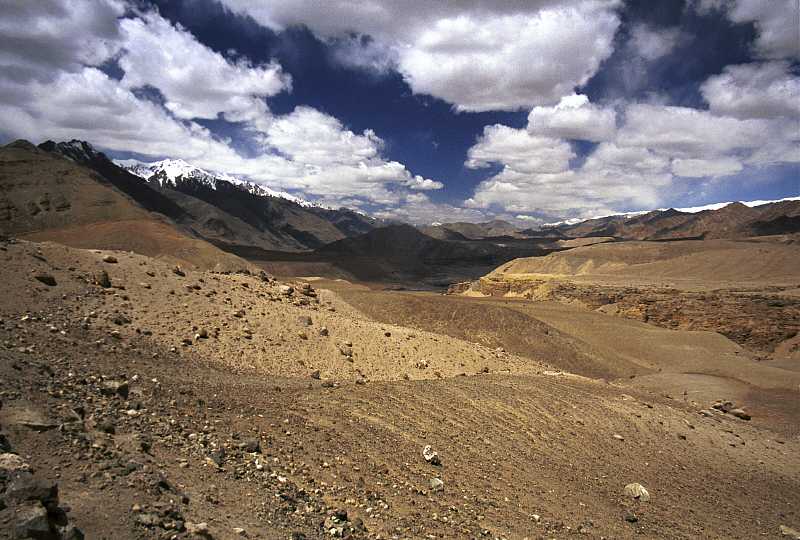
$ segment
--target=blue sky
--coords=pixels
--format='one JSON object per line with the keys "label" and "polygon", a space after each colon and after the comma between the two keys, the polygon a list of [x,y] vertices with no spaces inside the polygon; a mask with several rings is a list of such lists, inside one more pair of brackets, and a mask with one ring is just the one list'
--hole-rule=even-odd
{"label": "blue sky", "polygon": [[150,161],[170,156],[332,204],[355,207],[377,215],[419,222],[505,218],[524,224],[667,206],[685,207],[720,201],[778,198],[800,194],[800,26],[796,1],[716,0],[673,1],[559,0],[441,2],[380,0],[316,2],[312,0],[182,0],[125,2],[121,0],[51,1],[0,7],[0,63],[6,76],[0,81],[0,138],[86,139],[115,157]]}

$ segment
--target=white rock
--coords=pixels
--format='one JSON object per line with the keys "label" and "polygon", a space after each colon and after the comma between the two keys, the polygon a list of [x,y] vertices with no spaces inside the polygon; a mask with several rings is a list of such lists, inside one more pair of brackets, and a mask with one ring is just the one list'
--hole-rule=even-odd
{"label": "white rock", "polygon": [[430,445],[426,445],[422,450],[422,454],[425,460],[430,463],[434,465],[441,465],[441,461],[438,453],[434,451]]}
{"label": "white rock", "polygon": [[638,483],[632,483],[625,486],[624,490],[624,494],[629,497],[637,499],[643,502],[646,502],[650,500],[650,496],[649,493],[645,487]]}

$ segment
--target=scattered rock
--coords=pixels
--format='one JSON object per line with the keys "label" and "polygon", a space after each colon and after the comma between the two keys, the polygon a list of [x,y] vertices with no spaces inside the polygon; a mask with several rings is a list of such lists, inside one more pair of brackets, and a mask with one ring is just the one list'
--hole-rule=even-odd
{"label": "scattered rock", "polygon": [[624,489],[624,494],[629,497],[636,499],[643,502],[646,502],[650,500],[650,496],[649,493],[645,487],[638,483],[631,483],[626,485]]}
{"label": "scattered rock", "polygon": [[48,274],[38,274],[34,276],[35,279],[48,286],[52,287],[57,285],[56,279],[52,275]]}
{"label": "scattered rock", "polygon": [[638,522],[638,517],[632,512],[626,512],[623,517],[626,522],[630,523],[634,523]]}
{"label": "scattered rock", "polygon": [[258,439],[249,439],[245,441],[239,446],[243,449],[242,450],[248,453],[261,453],[260,440]]}
{"label": "scattered rock", "polygon": [[434,451],[430,445],[426,445],[422,450],[422,454],[424,458],[427,462],[437,466],[441,464],[441,460],[437,452]]}
{"label": "scattered rock", "polygon": [[747,421],[751,420],[751,416],[741,408],[730,409],[729,414],[730,414],[734,416],[743,420],[747,420]]}
{"label": "scattered rock", "polygon": [[616,439],[620,441],[624,441],[624,437],[620,435],[615,433],[614,435],[613,433],[613,438]]}
{"label": "scattered rock", "polygon": [[127,399],[129,395],[129,386],[127,382],[107,381],[101,385],[100,390],[101,394],[108,397],[112,397],[117,395],[124,399]]}
{"label": "scattered rock", "polygon": [[8,475],[22,471],[30,471],[29,465],[20,456],[10,453],[0,454],[0,472],[4,472]]}
{"label": "scattered rock", "polygon": [[175,266],[172,270],[173,274],[174,274],[180,277],[185,277],[186,274],[185,273],[180,267],[181,266]]}
{"label": "scattered rock", "polygon": [[102,258],[103,262],[111,264],[115,264],[118,262],[117,258],[111,255],[107,255]]}
{"label": "scattered rock", "polygon": [[319,380],[321,376],[321,375],[319,370],[314,370],[310,375],[311,378]]}
{"label": "scattered rock", "polygon": [[103,288],[110,288],[112,284],[108,274],[104,269],[95,275],[94,279],[94,283],[99,286]]}
{"label": "scattered rock", "polygon": [[206,538],[210,538],[212,537],[207,523],[203,522],[198,523],[186,522],[185,525],[186,530],[189,535]]}
{"label": "scattered rock", "polygon": [[436,477],[432,477],[429,481],[429,486],[431,490],[435,492],[438,491],[442,491],[444,488],[444,482],[440,479]]}
{"label": "scattered rock", "polygon": [[290,286],[286,285],[281,285],[279,288],[280,295],[281,294],[285,296],[289,296],[293,294],[294,290],[294,288]]}
{"label": "scattered rock", "polygon": [[39,501],[33,503],[24,505],[16,511],[14,518],[15,522],[14,530],[16,538],[52,538],[54,537],[47,511]]}
{"label": "scattered rock", "polygon": [[793,540],[800,540],[800,534],[797,530],[792,528],[785,525],[780,525],[779,529],[781,536],[785,538],[789,538]]}

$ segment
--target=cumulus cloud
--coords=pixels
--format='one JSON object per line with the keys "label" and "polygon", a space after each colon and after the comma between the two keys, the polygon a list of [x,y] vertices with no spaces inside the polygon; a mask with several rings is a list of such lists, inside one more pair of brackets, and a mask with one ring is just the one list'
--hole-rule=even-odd
{"label": "cumulus cloud", "polygon": [[758,64],[748,64],[727,66],[722,74],[710,77],[701,87],[701,92],[714,114],[730,116],[741,119],[754,118],[769,118],[792,117],[800,121],[800,78],[792,75],[788,62],[777,61]]}
{"label": "cumulus cloud", "polygon": [[469,149],[465,166],[475,169],[486,167],[494,163],[498,163],[509,167],[516,171],[527,173],[552,173],[564,170],[575,155],[569,144],[564,141],[547,137],[532,135],[526,130],[512,128],[499,124],[485,127],[483,134],[474,146]]}
{"label": "cumulus cloud", "polygon": [[736,23],[753,23],[758,33],[755,45],[755,50],[762,58],[771,59],[783,59],[800,58],[800,27],[797,22],[800,17],[800,5],[794,0],[696,0],[693,4],[695,9],[702,14],[707,14],[715,10],[725,12],[729,19]]}
{"label": "cumulus cloud", "polygon": [[667,29],[654,29],[642,24],[633,27],[630,38],[629,45],[638,55],[647,60],[652,61],[667,55],[672,51],[677,44],[680,36],[680,30],[675,28]]}
{"label": "cumulus cloud", "polygon": [[[278,30],[294,24],[304,24],[323,38],[336,39],[353,34],[369,36],[376,44],[368,48],[350,47],[356,65],[374,64],[384,69],[393,64],[415,93],[427,94],[443,99],[463,111],[509,110],[556,103],[576,86],[586,83],[612,51],[612,40],[619,23],[615,0],[533,0],[525,2],[493,2],[474,0],[467,2],[430,2],[426,0],[391,2],[372,0],[356,3],[344,0],[323,3],[310,0],[279,0],[267,3],[251,0],[222,0],[233,11],[249,14],[260,23]],[[389,62],[378,61],[374,54],[382,48],[392,54]]]}
{"label": "cumulus cloud", "polygon": [[118,52],[121,46],[118,19],[124,12],[124,3],[113,0],[89,0],[69,3],[62,0],[39,0],[37,1],[3,2],[0,6],[0,68],[3,78],[23,82],[33,79],[40,81],[51,81],[64,71],[73,73],[82,70],[84,65],[97,65]]}
{"label": "cumulus cloud", "polygon": [[[310,107],[298,107],[289,114],[273,117],[264,99],[291,88],[290,79],[276,63],[255,66],[243,60],[233,61],[199,43],[188,30],[172,24],[153,12],[134,12],[122,19],[123,7],[114,0],[95,0],[76,6],[65,0],[50,0],[46,2],[15,4],[3,10],[14,17],[1,19],[0,24],[33,28],[31,41],[20,41],[27,34],[4,33],[0,41],[0,63],[26,70],[26,76],[0,78],[0,114],[4,120],[0,133],[8,137],[68,139],[86,139],[106,150],[135,152],[144,157],[178,157],[203,168],[244,176],[268,186],[300,190],[334,205],[340,200],[369,205],[388,205],[425,190],[442,189],[443,183],[410,173],[404,165],[382,156],[383,140],[370,129],[356,134],[335,118]],[[244,157],[233,148],[232,141],[219,138],[197,121],[221,117],[228,121],[243,123],[241,137],[248,137],[262,149],[256,156]],[[122,70],[121,81],[111,77],[96,67],[113,58]],[[144,87],[155,89],[164,101],[146,99],[137,91]],[[75,23],[73,27],[63,24],[65,18]]]}
{"label": "cumulus cloud", "polygon": [[272,96],[291,87],[291,79],[276,62],[261,66],[254,66],[246,60],[231,61],[197,41],[192,34],[180,27],[172,24],[153,11],[136,18],[128,18],[121,21],[124,51],[119,60],[119,65],[124,71],[122,85],[128,88],[151,86],[159,89],[165,100],[165,107],[179,119],[214,119],[221,113],[234,120],[255,120],[257,115],[265,114],[265,108],[258,105],[259,98]]}
{"label": "cumulus cloud", "polygon": [[[484,134],[468,152],[467,166],[474,167],[496,164],[501,166],[500,172],[481,182],[466,205],[472,208],[502,210],[512,212],[538,212],[561,217],[586,217],[606,214],[621,209],[658,207],[665,198],[674,197],[685,182],[730,176],[742,172],[747,167],[800,161],[800,133],[796,119],[781,116],[776,118],[737,118],[703,110],[657,104],[636,103],[626,106],[622,112],[623,123],[610,140],[600,143],[578,166],[571,166],[567,141],[562,138],[539,139],[530,136],[531,125],[526,130],[497,125],[485,127]],[[553,151],[561,149],[560,159],[554,158]]]}
{"label": "cumulus cloud", "polygon": [[684,159],[678,158],[672,161],[672,170],[675,175],[685,177],[694,177],[692,178],[726,176],[740,172],[743,168],[742,162],[734,158],[704,159]]}
{"label": "cumulus cloud", "polygon": [[530,132],[534,134],[558,138],[584,140],[599,142],[612,139],[616,129],[616,116],[614,110],[610,108],[602,108],[589,102],[588,96],[577,94],[562,97],[558,104],[553,107],[534,107],[528,118]]}

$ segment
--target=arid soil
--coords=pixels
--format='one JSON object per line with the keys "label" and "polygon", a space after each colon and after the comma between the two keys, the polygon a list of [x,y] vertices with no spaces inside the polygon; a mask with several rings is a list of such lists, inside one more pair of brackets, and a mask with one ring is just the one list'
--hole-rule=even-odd
{"label": "arid soil", "polygon": [[523,298],[536,301],[555,301],[641,321],[670,329],[715,331],[767,359],[800,361],[800,348],[795,340],[800,327],[800,244],[778,241],[692,241],[663,243],[631,242],[587,246],[538,258],[520,259],[506,264],[476,282],[460,284],[451,288],[453,293],[483,296]]}
{"label": "arid soil", "polygon": [[[174,264],[124,252],[80,250],[52,243],[0,242],[0,427],[10,446],[42,482],[57,482],[61,508],[87,538],[511,538],[732,538],[781,537],[781,526],[797,528],[800,518],[800,452],[795,411],[777,401],[797,404],[797,373],[753,361],[746,350],[716,333],[667,330],[562,304],[535,304],[518,300],[464,298],[368,290],[344,284],[278,282],[253,272],[233,274],[175,268]],[[685,372],[701,365],[703,356],[716,358],[716,369],[734,370],[740,386],[719,384],[719,374],[694,384],[711,388],[704,393],[681,393],[652,378],[665,376],[669,355],[682,351]],[[12,538],[23,514],[42,504],[37,493],[4,497],[0,510],[0,538]],[[528,343],[542,342],[521,354],[498,343],[533,319]],[[582,337],[576,313],[612,322]],[[568,363],[608,373],[604,381],[562,371]],[[486,334],[475,336],[467,323],[483,311]],[[629,483],[643,484],[650,500],[624,493]],[[623,336],[614,364],[607,334]],[[0,493],[21,482],[0,474]],[[422,452],[428,444],[439,457],[428,462]],[[505,331],[494,320],[503,313],[509,323]]]}

